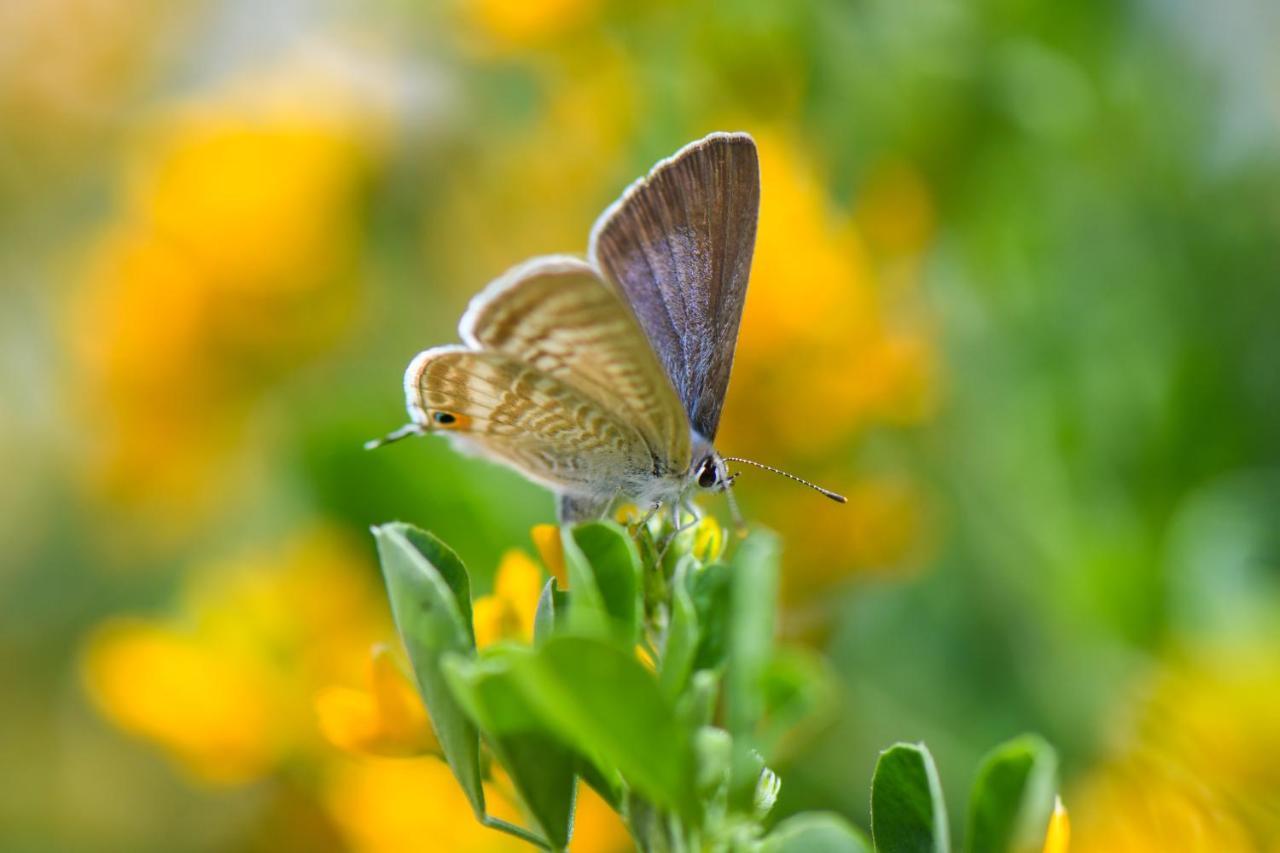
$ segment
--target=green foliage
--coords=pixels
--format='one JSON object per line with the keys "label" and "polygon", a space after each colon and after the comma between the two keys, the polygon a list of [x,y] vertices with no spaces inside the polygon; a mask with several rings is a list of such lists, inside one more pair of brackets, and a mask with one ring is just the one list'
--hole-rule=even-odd
{"label": "green foliage", "polygon": [[1057,757],[1053,749],[1039,737],[1025,736],[1003,744],[990,752],[981,762],[970,798],[966,840],[968,853],[1021,853],[1040,849],[1053,808],[1056,788]]}
{"label": "green foliage", "polygon": [[[872,783],[872,847],[859,831],[834,814],[807,813],[791,816],[766,834],[766,823],[783,787],[782,777],[768,766],[786,742],[830,709],[834,693],[822,664],[809,653],[774,646],[778,544],[771,534],[754,533],[723,563],[704,564],[677,538],[665,554],[663,535],[638,530],[639,548],[626,529],[601,521],[562,530],[569,590],[549,580],[538,601],[532,645],[503,642],[477,653],[472,632],[469,579],[457,556],[431,535],[399,523],[374,529],[393,612],[446,758],[482,822],[539,846],[563,850],[571,845],[576,784],[583,780],[621,814],[642,850],[826,851],[834,853],[949,853],[949,828],[936,768],[924,745],[899,744],[881,754]],[[1042,842],[1054,791],[1055,754],[1042,740],[1025,736],[993,750],[978,773],[970,808],[969,844],[973,853],[1019,853]],[[507,824],[484,813],[482,744],[489,758],[506,769],[532,830]]]}
{"label": "green foliage", "polygon": [[460,707],[455,695],[445,683],[441,663],[446,653],[475,654],[468,573],[455,553],[432,535],[400,522],[373,529],[395,623],[413,666],[415,677],[445,757],[479,817],[485,814],[478,731]]}
{"label": "green foliage", "polygon": [[783,821],[770,833],[761,846],[761,853],[871,853],[872,847],[863,834],[838,815],[820,812],[812,812],[794,816]]}
{"label": "green foliage", "polygon": [[548,840],[556,847],[567,847],[571,830],[575,791],[575,756],[562,742],[547,734],[510,671],[498,661],[474,661],[452,655],[446,662],[445,669],[450,685],[466,710],[485,731],[486,740],[496,757],[507,769],[522,800]]}
{"label": "green foliage", "polygon": [[873,839],[878,853],[948,853],[950,847],[948,825],[941,787],[932,757],[923,745],[897,744],[881,753],[873,775],[871,809]]}

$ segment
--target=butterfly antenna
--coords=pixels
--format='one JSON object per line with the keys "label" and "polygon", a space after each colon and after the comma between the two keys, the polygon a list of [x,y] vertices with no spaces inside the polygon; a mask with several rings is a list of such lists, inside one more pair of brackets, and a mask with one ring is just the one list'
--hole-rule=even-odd
{"label": "butterfly antenna", "polygon": [[420,425],[414,423],[410,423],[396,430],[381,438],[366,441],[363,446],[365,450],[373,450],[411,436],[423,433]]}
{"label": "butterfly antenna", "polygon": [[839,503],[847,503],[847,499],[841,495],[795,475],[772,466],[740,457],[724,457],[724,462],[738,462],[750,465],[780,475],[810,488]]}

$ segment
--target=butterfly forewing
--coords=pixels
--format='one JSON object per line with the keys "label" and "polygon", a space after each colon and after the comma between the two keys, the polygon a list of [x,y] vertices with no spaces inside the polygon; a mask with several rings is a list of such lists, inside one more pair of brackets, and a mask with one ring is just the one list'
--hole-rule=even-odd
{"label": "butterfly forewing", "polygon": [[464,446],[517,468],[529,477],[560,492],[596,493],[602,483],[621,482],[652,465],[647,446],[634,428],[581,391],[531,365],[501,353],[450,346],[426,350],[414,359],[406,373],[405,382],[411,418],[426,431],[451,434]]}
{"label": "butterfly forewing", "polygon": [[491,284],[473,302],[459,325],[462,339],[476,349],[494,351],[526,364],[582,393],[637,431],[650,452],[653,473],[684,472],[690,464],[690,427],[676,393],[631,311],[586,261],[566,256],[549,256],[522,264]]}
{"label": "butterfly forewing", "polygon": [[623,292],[676,389],[694,429],[708,440],[714,439],[728,383],[751,264],[759,202],[759,169],[755,144],[749,135],[716,133],[690,145],[658,165],[602,215],[592,232],[589,251],[592,262]]}

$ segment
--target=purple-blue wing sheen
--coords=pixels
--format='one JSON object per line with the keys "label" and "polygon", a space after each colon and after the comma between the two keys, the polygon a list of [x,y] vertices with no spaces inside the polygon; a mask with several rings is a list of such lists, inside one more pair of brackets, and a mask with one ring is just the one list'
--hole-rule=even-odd
{"label": "purple-blue wing sheen", "polygon": [[625,296],[679,396],[694,430],[708,440],[714,440],[730,375],[754,248],[759,202],[759,167],[755,142],[745,133],[716,133],[687,146],[655,166],[648,176],[636,182],[600,217],[592,231],[589,249],[590,260]]}

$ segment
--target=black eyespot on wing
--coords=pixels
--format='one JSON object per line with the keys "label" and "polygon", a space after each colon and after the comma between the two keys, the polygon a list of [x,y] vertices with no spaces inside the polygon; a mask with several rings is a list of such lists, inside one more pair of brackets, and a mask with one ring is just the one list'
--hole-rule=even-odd
{"label": "black eyespot on wing", "polygon": [[457,420],[456,416],[450,412],[438,411],[433,414],[433,419],[438,425],[446,426],[454,424]]}

